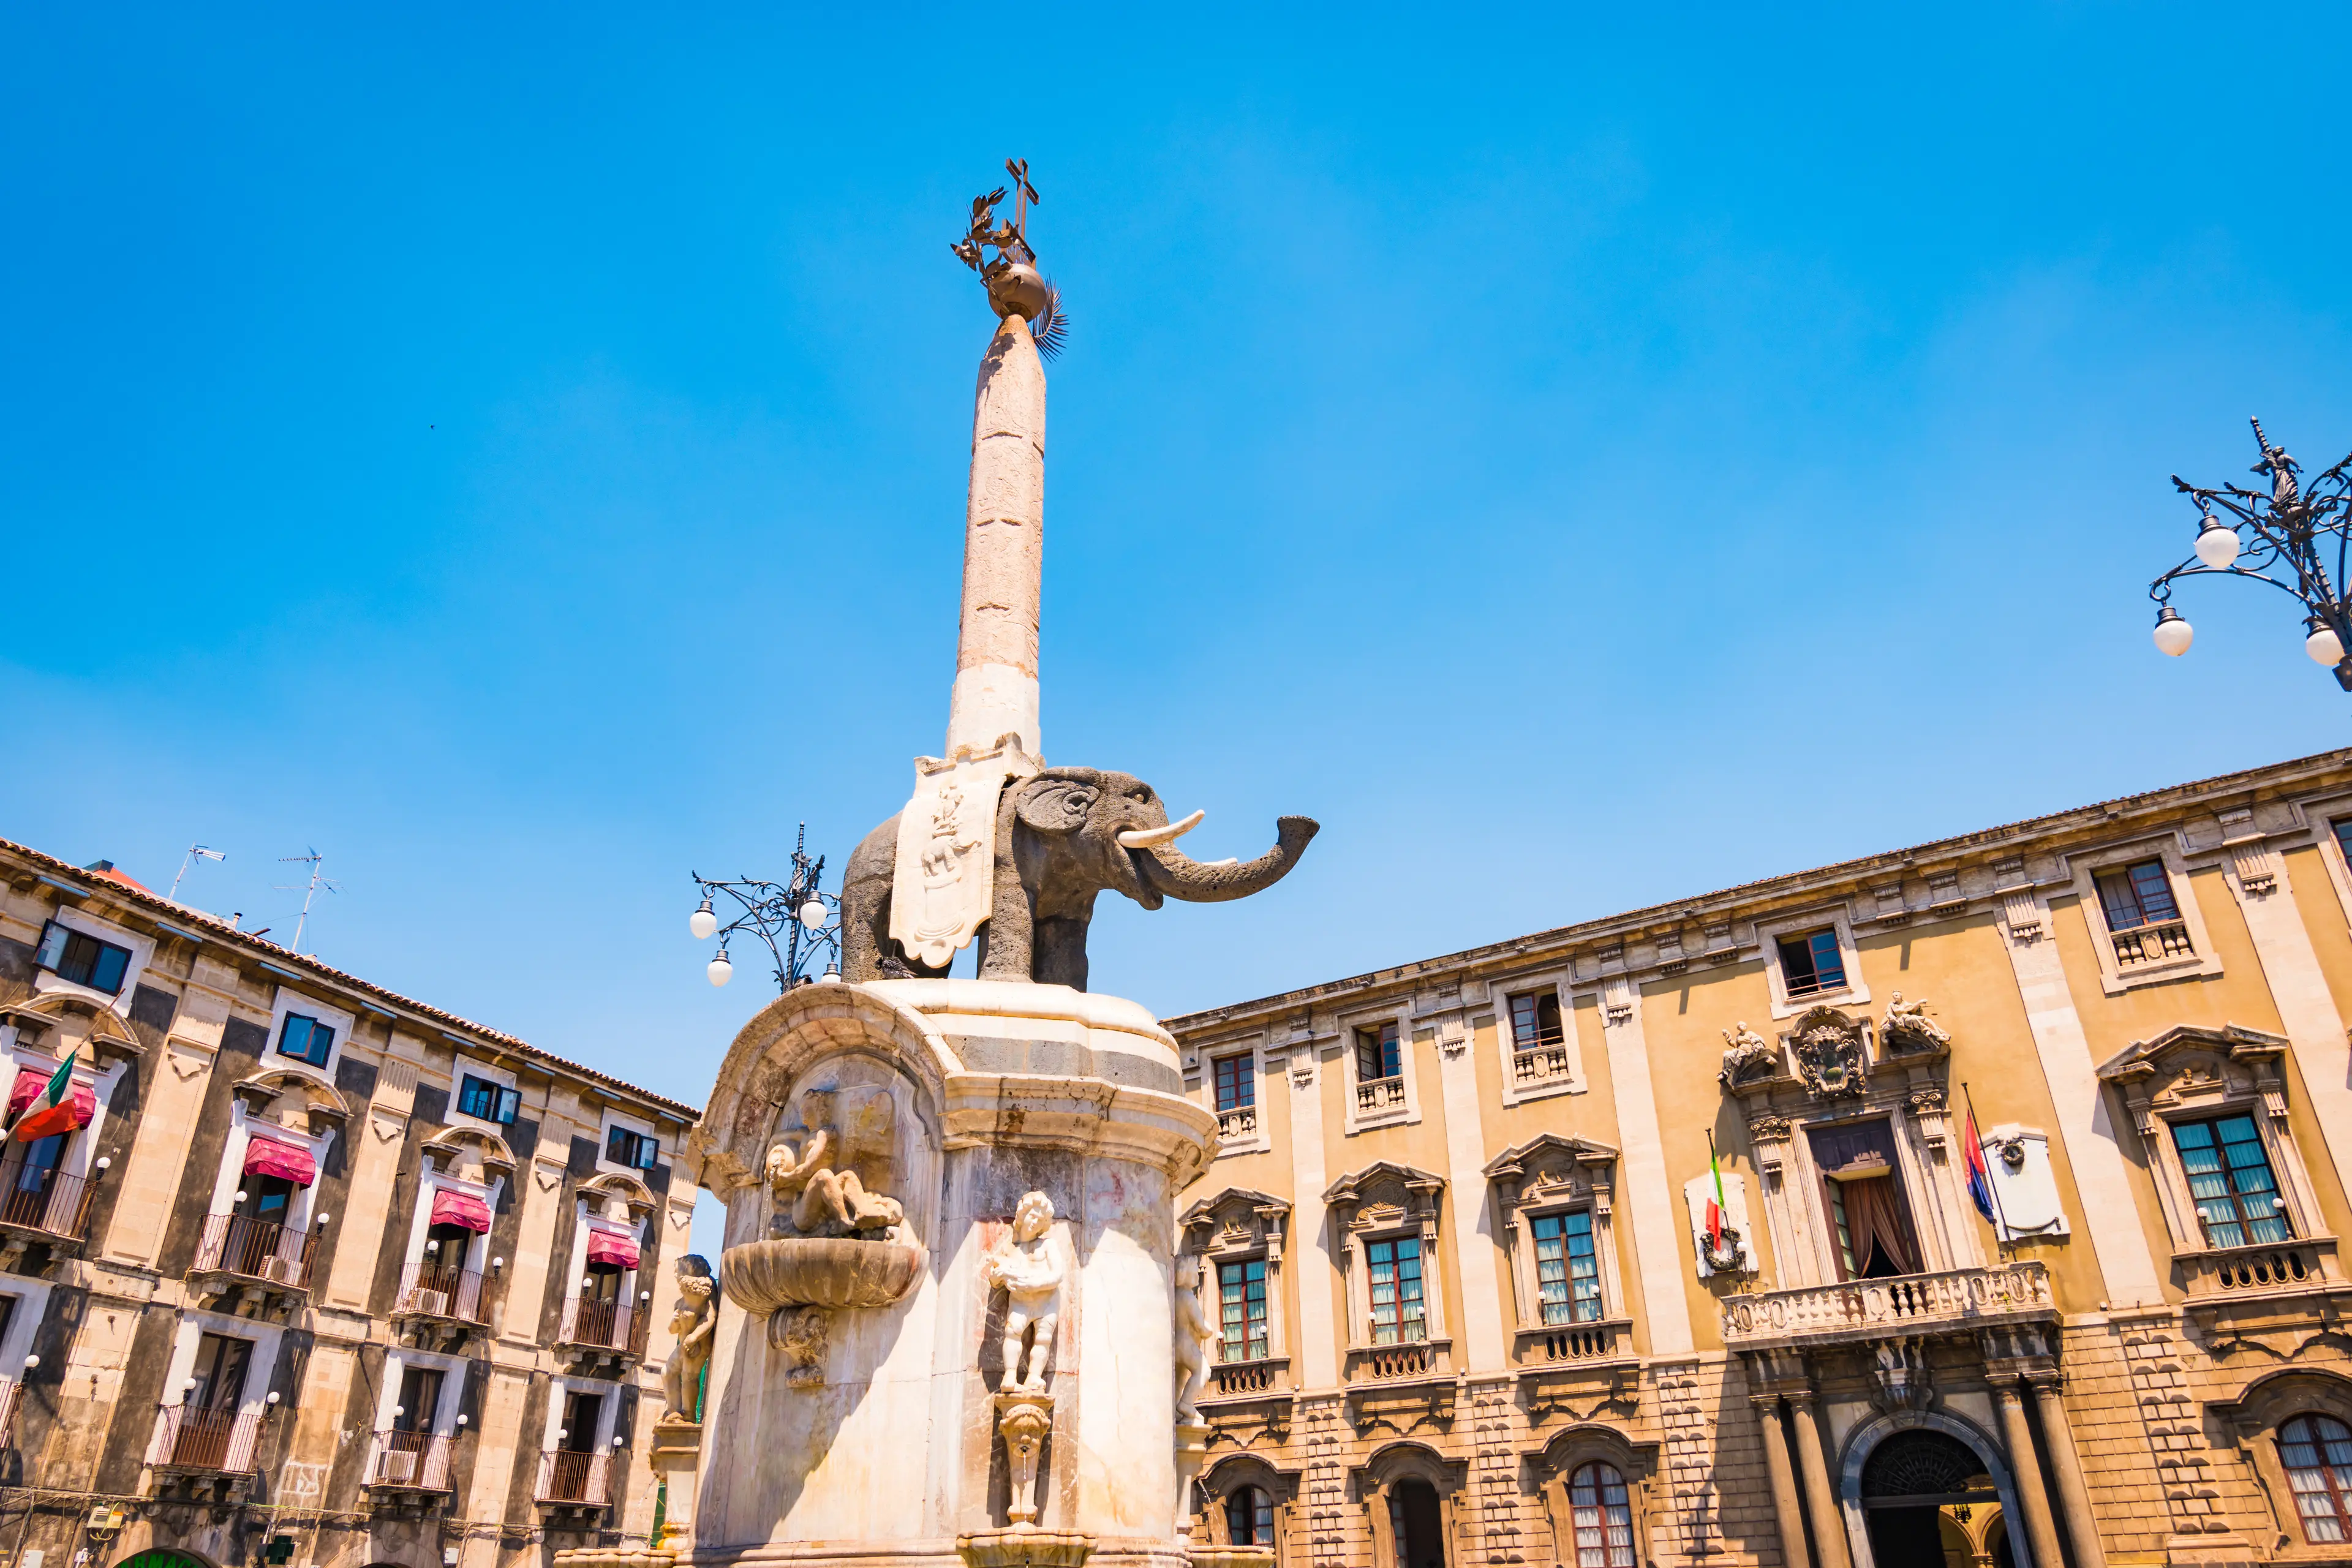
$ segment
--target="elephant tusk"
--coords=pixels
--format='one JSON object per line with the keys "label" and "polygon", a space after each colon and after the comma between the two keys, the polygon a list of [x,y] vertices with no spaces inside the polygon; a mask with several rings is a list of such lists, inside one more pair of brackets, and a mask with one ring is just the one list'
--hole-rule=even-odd
{"label": "elephant tusk", "polygon": [[1157,828],[1124,830],[1116,835],[1118,844],[1123,847],[1130,849],[1156,849],[1170,843],[1199,825],[1205,816],[1204,810],[1197,810],[1186,817]]}

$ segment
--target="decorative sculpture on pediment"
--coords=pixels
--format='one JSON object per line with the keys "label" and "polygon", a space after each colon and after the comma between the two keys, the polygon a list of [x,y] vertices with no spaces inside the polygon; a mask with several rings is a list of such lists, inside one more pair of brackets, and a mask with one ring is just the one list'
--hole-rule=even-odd
{"label": "decorative sculpture on pediment", "polygon": [[1728,1089],[1776,1076],[1780,1064],[1778,1049],[1742,1021],[1737,1022],[1733,1030],[1720,1031],[1727,1043],[1718,1080]]}
{"label": "decorative sculpture on pediment", "polygon": [[1886,1057],[1916,1056],[1945,1053],[1949,1049],[1950,1035],[1928,1016],[1927,998],[1920,997],[1906,1001],[1900,991],[1893,992],[1886,1013],[1880,1025],[1880,1037]]}
{"label": "decorative sculpture on pediment", "polygon": [[1867,1075],[1867,1055],[1863,1024],[1832,1008],[1817,1006],[1801,1016],[1785,1037],[1803,1087],[1817,1099],[1828,1100],[1858,1097],[1863,1093]]}

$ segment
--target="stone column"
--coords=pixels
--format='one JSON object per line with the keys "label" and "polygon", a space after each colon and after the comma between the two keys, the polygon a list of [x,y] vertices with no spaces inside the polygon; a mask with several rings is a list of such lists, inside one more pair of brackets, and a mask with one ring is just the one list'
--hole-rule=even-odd
{"label": "stone column", "polygon": [[2068,1536],[2074,1547],[2076,1568],[2105,1568],[2104,1553],[2058,1376],[2047,1373],[2029,1378],[2057,1483]]}
{"label": "stone column", "polygon": [[1017,735],[1020,751],[1032,757],[1040,756],[1038,670],[1046,388],[1043,367],[1025,321],[1012,314],[1003,319],[980,367],[970,473],[957,674],[952,690],[946,754],[952,759],[960,749],[984,753],[1004,734]]}
{"label": "stone column", "polygon": [[1788,1397],[1797,1425],[1798,1458],[1803,1479],[1807,1509],[1811,1516],[1822,1568],[1852,1568],[1843,1518],[1827,1473],[1825,1455],[1811,1391],[1790,1392]]}
{"label": "stone column", "polygon": [[2018,1498],[2023,1515],[2030,1551],[2035,1563],[2058,1568],[2063,1561],[2047,1494],[2042,1483],[2039,1460],[2023,1409],[2021,1393],[2016,1384],[2005,1381],[1994,1387]]}
{"label": "stone column", "polygon": [[1779,1415],[1779,1395],[1753,1395],[1751,1401],[1760,1426],[1779,1538],[1786,1568],[1811,1568],[1811,1560],[1806,1548],[1798,1495],[1785,1435]]}

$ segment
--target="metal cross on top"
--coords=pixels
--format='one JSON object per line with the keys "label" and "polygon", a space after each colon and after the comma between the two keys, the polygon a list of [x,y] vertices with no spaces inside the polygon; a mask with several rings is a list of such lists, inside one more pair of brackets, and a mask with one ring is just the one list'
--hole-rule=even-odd
{"label": "metal cross on top", "polygon": [[1007,159],[1005,167],[1013,181],[1015,204],[1013,228],[1025,246],[1025,217],[1028,205],[1042,201],[1029,179],[1029,167],[1025,159]]}

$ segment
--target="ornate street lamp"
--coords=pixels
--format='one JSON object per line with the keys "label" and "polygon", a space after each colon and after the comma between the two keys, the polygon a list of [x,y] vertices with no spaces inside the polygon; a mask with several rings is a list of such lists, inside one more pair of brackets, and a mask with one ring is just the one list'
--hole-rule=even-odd
{"label": "ornate street lamp", "polygon": [[[717,937],[719,947],[705,971],[712,986],[725,986],[733,976],[728,944],[734,932],[750,931],[769,947],[780,992],[820,977],[810,973],[824,957],[823,979],[839,978],[839,903],[837,898],[820,889],[824,858],[806,856],[804,822],[792,858],[791,881],[782,885],[758,879],[711,880],[690,872],[703,896],[689,918],[689,932],[699,942]],[[713,900],[720,896],[732,900],[741,911],[722,925]]]}
{"label": "ornate street lamp", "polygon": [[2352,618],[2346,603],[2347,545],[2352,538],[2352,455],[2322,474],[2308,492],[2299,485],[2300,466],[2284,450],[2270,444],[2257,419],[2251,421],[2262,457],[2250,471],[2272,477],[2268,496],[2235,486],[2202,489],[2173,476],[2175,487],[2198,503],[2200,521],[2191,557],[2154,581],[2149,592],[2158,607],[2153,639],[2159,651],[2177,658],[2189,647],[2194,630],[2169,603],[2174,580],[2200,574],[2231,574],[2263,581],[2292,594],[2306,609],[2305,651],[2315,662],[2332,668],[2340,685],[2352,691]]}

